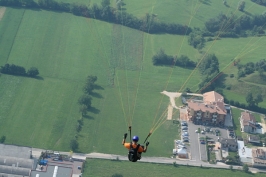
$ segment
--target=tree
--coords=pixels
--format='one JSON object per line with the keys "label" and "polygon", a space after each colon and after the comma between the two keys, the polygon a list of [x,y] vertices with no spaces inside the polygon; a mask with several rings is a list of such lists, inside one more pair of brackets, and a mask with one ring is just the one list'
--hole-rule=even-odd
{"label": "tree", "polygon": [[86,84],[83,89],[86,94],[91,94],[94,89],[94,84],[92,83],[86,83]]}
{"label": "tree", "polygon": [[101,4],[103,8],[109,7],[110,5],[110,0],[102,0]]}
{"label": "tree", "polygon": [[259,95],[258,93],[254,99],[254,103],[258,106],[258,103],[263,102],[263,98],[261,93],[259,93]]}
{"label": "tree", "polygon": [[261,68],[259,68],[258,71],[260,77],[263,78],[264,78],[264,70]]}
{"label": "tree", "polygon": [[87,106],[88,110],[91,106],[91,97],[85,94],[83,95],[79,98],[78,102],[80,105],[84,105]]}
{"label": "tree", "polygon": [[249,172],[249,168],[247,164],[244,164],[243,166],[243,170],[246,174],[247,173]]}
{"label": "tree", "polygon": [[27,75],[31,77],[36,77],[39,73],[38,69],[36,67],[32,67],[27,71]]}
{"label": "tree", "polygon": [[0,139],[0,143],[4,143],[6,139],[6,136],[2,136]]}
{"label": "tree", "polygon": [[246,97],[246,102],[247,102],[249,106],[253,106],[254,104],[253,96],[251,92],[249,92]]}
{"label": "tree", "polygon": [[87,114],[88,107],[86,105],[82,104],[80,107],[79,111],[82,115],[83,116]]}
{"label": "tree", "polygon": [[70,146],[71,150],[76,151],[78,148],[78,143],[76,139],[72,139],[70,142]]}
{"label": "tree", "polygon": [[238,6],[238,10],[240,11],[244,11],[245,5],[245,1],[241,0],[243,1],[239,1]]}

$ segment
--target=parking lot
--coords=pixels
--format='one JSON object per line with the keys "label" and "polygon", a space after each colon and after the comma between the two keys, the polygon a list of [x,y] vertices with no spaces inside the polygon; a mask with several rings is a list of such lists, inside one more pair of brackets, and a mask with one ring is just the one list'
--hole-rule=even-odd
{"label": "parking lot", "polygon": [[[195,125],[195,124],[191,122],[187,122],[188,126],[188,130],[184,130],[187,131],[189,134],[189,143],[190,159],[193,161],[207,161],[207,159],[206,142],[203,144],[200,143],[200,138],[203,137],[205,138],[207,136],[213,140],[217,142],[218,141],[218,137],[229,138],[229,131],[225,128],[215,127],[200,125]],[[212,132],[204,132],[204,134],[200,133],[202,132],[197,133],[194,131],[198,130],[199,127],[201,129],[199,130],[204,130],[205,127],[209,127]],[[219,134],[216,135],[215,131],[217,131],[218,129]],[[183,135],[184,131],[181,130]],[[182,134],[181,137],[182,139]]]}

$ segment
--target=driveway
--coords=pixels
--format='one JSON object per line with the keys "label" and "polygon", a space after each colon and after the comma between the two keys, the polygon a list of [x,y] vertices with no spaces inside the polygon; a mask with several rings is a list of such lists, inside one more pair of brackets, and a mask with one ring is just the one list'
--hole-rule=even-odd
{"label": "driveway", "polygon": [[188,122],[188,130],[190,137],[190,146],[191,160],[194,161],[207,161],[207,157],[206,146],[205,144],[200,144],[199,138],[201,137],[201,134],[195,133],[195,129],[196,130],[201,126],[197,125],[196,125],[190,122]]}

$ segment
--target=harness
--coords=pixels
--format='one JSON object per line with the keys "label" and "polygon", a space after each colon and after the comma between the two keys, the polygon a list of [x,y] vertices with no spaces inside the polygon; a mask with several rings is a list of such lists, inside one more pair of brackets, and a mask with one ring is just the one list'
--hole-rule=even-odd
{"label": "harness", "polygon": [[140,144],[138,144],[136,148],[133,148],[132,143],[131,141],[130,145],[130,149],[128,155],[128,157],[129,161],[133,162],[137,162],[135,161],[140,160],[140,154],[138,157],[138,150],[140,146]]}

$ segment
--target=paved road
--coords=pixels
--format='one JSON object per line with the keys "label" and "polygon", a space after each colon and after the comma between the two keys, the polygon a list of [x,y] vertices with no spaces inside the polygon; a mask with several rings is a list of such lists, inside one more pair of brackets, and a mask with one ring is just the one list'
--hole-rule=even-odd
{"label": "paved road", "polygon": [[199,141],[199,137],[197,133],[195,133],[195,131],[197,128],[197,126],[190,122],[188,122],[188,130],[190,138],[190,146],[191,160],[196,161],[201,161],[201,151]]}
{"label": "paved road", "polygon": [[[168,164],[172,164],[175,162],[180,165],[200,166],[202,165],[203,167],[222,168],[229,169],[229,166],[222,163],[217,163],[216,165],[207,163],[201,161],[201,162],[186,160],[178,160],[171,158],[155,157],[151,157],[143,156],[141,160],[139,162],[157,163]],[[128,160],[127,156],[124,156],[112,154],[95,153],[83,154],[79,153],[75,153],[72,155],[79,156],[88,158],[103,159],[115,160],[117,159],[121,160],[126,161]],[[32,155],[38,157],[42,153],[40,152],[44,151],[46,150],[40,149],[32,148]],[[248,168],[253,172],[262,172],[266,173],[266,169]],[[240,166],[233,166],[233,169],[242,169],[242,167]],[[69,152],[61,152],[61,151],[58,153],[69,155]]]}

